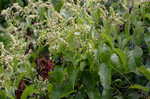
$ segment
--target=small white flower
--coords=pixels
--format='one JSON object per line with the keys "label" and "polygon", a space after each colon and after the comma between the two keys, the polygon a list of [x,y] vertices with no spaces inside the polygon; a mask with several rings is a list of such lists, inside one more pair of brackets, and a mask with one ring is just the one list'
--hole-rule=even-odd
{"label": "small white flower", "polygon": [[80,32],[74,32],[75,35],[80,35]]}

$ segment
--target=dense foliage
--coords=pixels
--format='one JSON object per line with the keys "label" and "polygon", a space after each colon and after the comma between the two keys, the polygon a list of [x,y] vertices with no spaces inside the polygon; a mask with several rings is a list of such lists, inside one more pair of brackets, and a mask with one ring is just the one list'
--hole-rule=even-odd
{"label": "dense foliage", "polygon": [[53,0],[14,0],[10,2],[9,0],[1,0],[0,4],[2,5],[0,9],[1,10],[0,17],[0,99],[149,99],[150,97],[150,2],[132,2],[128,0]]}

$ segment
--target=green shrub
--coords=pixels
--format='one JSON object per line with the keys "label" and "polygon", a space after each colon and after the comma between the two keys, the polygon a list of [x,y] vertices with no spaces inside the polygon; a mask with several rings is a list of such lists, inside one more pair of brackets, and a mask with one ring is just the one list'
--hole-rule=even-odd
{"label": "green shrub", "polygon": [[54,0],[48,1],[36,1],[29,0],[28,5],[24,6],[15,3],[11,6],[1,11],[2,23],[0,29],[0,98],[5,99],[49,99],[144,99],[149,96],[150,82],[149,76],[150,72],[149,70],[150,62],[149,64],[150,56],[150,33],[149,10],[147,4],[142,3],[136,4],[132,7],[128,7],[126,0],[121,0],[109,2],[96,0],[67,0],[63,1],[59,0],[54,2]]}

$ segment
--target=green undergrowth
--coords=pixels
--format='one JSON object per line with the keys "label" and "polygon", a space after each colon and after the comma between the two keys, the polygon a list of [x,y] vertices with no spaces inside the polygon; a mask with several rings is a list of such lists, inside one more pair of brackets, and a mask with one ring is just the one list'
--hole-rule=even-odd
{"label": "green undergrowth", "polygon": [[[149,99],[150,95],[150,9],[149,2],[139,3],[133,3],[132,5],[126,0],[110,0],[106,1],[100,0],[47,0],[39,1],[33,0],[28,0],[27,4],[23,6],[18,3],[14,3],[6,9],[2,9],[0,16],[0,99],[16,99],[15,90],[17,90],[20,80],[27,78],[32,82],[31,84],[26,86],[21,96],[21,99]],[[54,66],[53,70],[49,72],[48,80],[44,80],[37,74],[35,58],[44,56],[46,54],[54,62]]]}

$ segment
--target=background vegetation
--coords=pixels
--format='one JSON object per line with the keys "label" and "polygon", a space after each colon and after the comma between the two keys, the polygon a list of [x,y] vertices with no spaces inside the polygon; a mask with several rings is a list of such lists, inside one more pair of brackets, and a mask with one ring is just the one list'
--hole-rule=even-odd
{"label": "background vegetation", "polygon": [[53,0],[0,0],[0,75],[0,99],[149,99],[150,97],[150,2],[131,2],[127,0]]}

